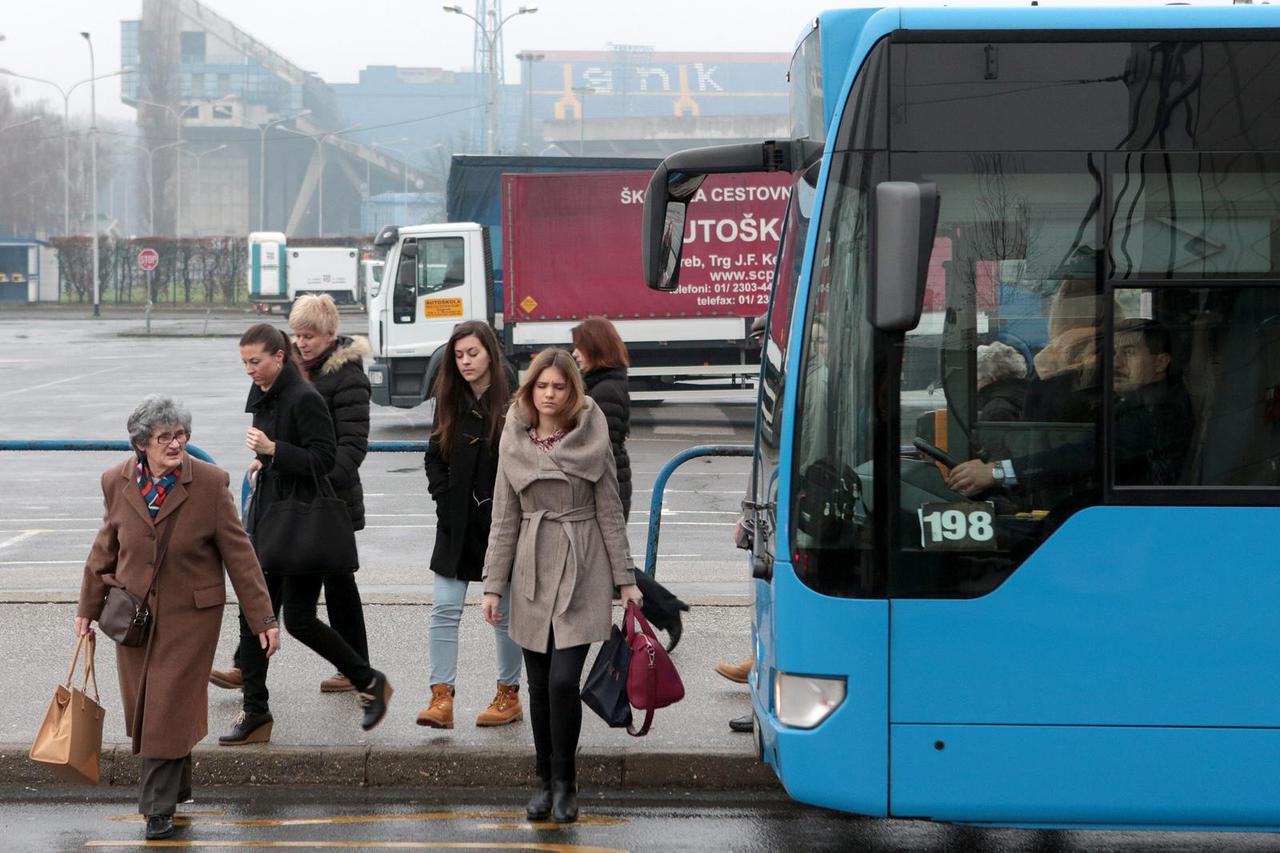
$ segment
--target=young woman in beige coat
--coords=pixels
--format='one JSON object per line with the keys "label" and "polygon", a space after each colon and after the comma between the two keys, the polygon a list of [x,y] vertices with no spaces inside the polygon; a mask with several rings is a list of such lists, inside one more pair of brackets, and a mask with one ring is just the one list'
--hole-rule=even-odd
{"label": "young woman in beige coat", "polygon": [[507,416],[500,444],[491,529],[485,563],[483,611],[490,624],[498,624],[504,607],[510,607],[509,635],[524,651],[531,721],[535,741],[537,785],[526,812],[530,820],[576,821],[577,811],[574,761],[581,725],[580,678],[590,644],[609,638],[615,586],[624,602],[642,600],[635,582],[607,423],[600,409],[585,394],[577,366],[567,351],[551,348],[536,356]]}

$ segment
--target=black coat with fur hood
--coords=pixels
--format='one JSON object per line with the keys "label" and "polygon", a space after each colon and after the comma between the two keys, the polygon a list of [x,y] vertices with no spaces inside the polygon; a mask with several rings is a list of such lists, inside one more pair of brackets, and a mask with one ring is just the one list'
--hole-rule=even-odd
{"label": "black coat with fur hood", "polygon": [[338,496],[345,500],[355,531],[365,527],[365,513],[359,469],[368,451],[371,394],[369,381],[363,366],[363,358],[372,352],[366,338],[339,336],[321,359],[319,366],[308,378],[324,399],[333,422],[337,447],[337,457],[329,478]]}

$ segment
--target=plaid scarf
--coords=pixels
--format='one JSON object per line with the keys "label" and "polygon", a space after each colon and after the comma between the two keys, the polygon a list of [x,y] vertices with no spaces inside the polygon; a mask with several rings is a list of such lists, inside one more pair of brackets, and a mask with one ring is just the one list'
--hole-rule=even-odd
{"label": "plaid scarf", "polygon": [[174,485],[181,476],[181,465],[157,480],[152,478],[147,459],[144,454],[139,454],[139,460],[135,467],[135,476],[143,499],[147,506],[150,516],[154,519],[158,514],[165,499]]}

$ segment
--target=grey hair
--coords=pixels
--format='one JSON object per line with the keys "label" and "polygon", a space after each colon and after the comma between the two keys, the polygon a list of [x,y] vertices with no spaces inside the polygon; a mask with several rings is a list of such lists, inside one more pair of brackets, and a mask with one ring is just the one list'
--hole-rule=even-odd
{"label": "grey hair", "polygon": [[976,367],[978,380],[987,379],[994,381],[1025,378],[1027,374],[1027,363],[1023,355],[1012,347],[998,341],[978,346]]}
{"label": "grey hair", "polygon": [[190,435],[192,428],[192,414],[186,406],[170,397],[158,394],[152,394],[143,399],[127,420],[127,430],[133,447],[142,449],[151,438],[153,429],[158,426],[180,426]]}

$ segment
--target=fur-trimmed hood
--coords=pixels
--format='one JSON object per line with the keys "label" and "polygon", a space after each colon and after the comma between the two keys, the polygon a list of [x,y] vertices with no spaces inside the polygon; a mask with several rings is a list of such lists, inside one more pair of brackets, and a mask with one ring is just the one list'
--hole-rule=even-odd
{"label": "fur-trimmed hood", "polygon": [[363,368],[363,359],[371,354],[372,350],[367,338],[360,336],[338,336],[328,356],[321,365],[319,371],[319,375],[328,375],[336,372],[348,363],[354,363],[359,367]]}

